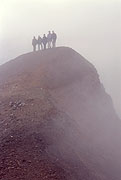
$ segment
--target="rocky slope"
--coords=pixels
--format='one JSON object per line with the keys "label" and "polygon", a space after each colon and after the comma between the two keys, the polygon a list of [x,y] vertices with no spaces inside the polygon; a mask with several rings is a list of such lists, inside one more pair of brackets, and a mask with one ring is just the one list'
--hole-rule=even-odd
{"label": "rocky slope", "polygon": [[30,53],[20,56],[1,66],[0,67],[0,179],[3,180],[43,180],[47,179],[70,180],[120,180],[121,176],[121,142],[121,123],[115,112],[110,96],[106,94],[102,84],[100,82],[97,72],[93,65],[72,49],[64,47],[61,47],[40,52]]}

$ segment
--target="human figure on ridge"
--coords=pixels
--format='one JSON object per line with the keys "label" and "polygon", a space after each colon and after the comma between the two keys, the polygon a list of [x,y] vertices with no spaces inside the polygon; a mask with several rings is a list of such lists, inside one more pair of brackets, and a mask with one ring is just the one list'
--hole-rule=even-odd
{"label": "human figure on ridge", "polygon": [[53,31],[52,32],[52,46],[53,48],[56,47],[56,43],[57,37],[56,33]]}
{"label": "human figure on ridge", "polygon": [[40,46],[41,46],[41,50],[43,50],[43,40],[39,35],[38,38],[38,50],[40,50]]}
{"label": "human figure on ridge", "polygon": [[51,32],[49,30],[47,37],[48,44],[48,48],[51,48],[52,36]]}
{"label": "human figure on ridge", "polygon": [[36,47],[38,44],[38,50],[44,50],[42,49],[46,50],[46,48],[50,49],[51,48],[55,48],[56,46],[57,35],[56,34],[53,30],[51,34],[51,31],[48,31],[48,35],[47,36],[44,34],[42,39],[39,35],[37,40],[35,37],[35,35],[32,40],[33,51],[35,52],[36,51]]}
{"label": "human figure on ridge", "polygon": [[35,35],[32,40],[33,51],[35,52],[36,51],[36,47],[37,43],[38,43],[36,37],[35,39]]}
{"label": "human figure on ridge", "polygon": [[44,50],[46,50],[46,46],[48,41],[47,42],[47,38],[45,34],[44,33],[42,41],[44,46]]}

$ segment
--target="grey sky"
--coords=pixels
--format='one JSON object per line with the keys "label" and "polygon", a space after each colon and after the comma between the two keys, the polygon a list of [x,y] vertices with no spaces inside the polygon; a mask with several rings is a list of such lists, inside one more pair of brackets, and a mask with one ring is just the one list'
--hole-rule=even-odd
{"label": "grey sky", "polygon": [[107,92],[112,96],[117,110],[120,112],[121,102],[121,55],[120,51],[121,45],[121,0],[1,0],[0,4],[0,64],[1,64],[21,54],[28,52],[32,50],[31,44],[31,40],[33,35],[38,36],[48,32],[48,30],[55,30],[58,35],[58,46],[62,45],[72,47],[85,57],[96,66],[101,80],[105,87]]}

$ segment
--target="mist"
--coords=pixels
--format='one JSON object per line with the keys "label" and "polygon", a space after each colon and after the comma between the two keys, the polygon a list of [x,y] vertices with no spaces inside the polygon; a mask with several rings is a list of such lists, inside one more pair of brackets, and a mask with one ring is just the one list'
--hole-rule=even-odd
{"label": "mist", "polygon": [[55,30],[58,36],[57,46],[67,46],[71,47],[77,51],[92,63],[96,68],[100,76],[100,78],[107,92],[112,96],[114,104],[118,114],[121,115],[121,109],[120,111],[121,103],[121,90],[121,61],[120,63],[121,55],[120,51],[121,45],[121,15],[120,11],[121,5],[121,0],[54,0],[17,0],[5,0],[0,2],[0,27],[1,25],[0,34],[0,65],[14,58],[19,55],[32,51],[31,41],[34,36],[42,35],[50,30]]}

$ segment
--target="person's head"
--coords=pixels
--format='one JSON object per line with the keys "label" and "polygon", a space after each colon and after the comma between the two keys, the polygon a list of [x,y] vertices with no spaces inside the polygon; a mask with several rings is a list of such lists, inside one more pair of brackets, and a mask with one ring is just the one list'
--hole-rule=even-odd
{"label": "person's head", "polygon": [[44,34],[43,36],[45,37],[47,35]]}
{"label": "person's head", "polygon": [[51,32],[54,33],[54,31]]}
{"label": "person's head", "polygon": [[52,32],[48,31],[49,34]]}
{"label": "person's head", "polygon": [[32,38],[35,39],[35,36]]}

